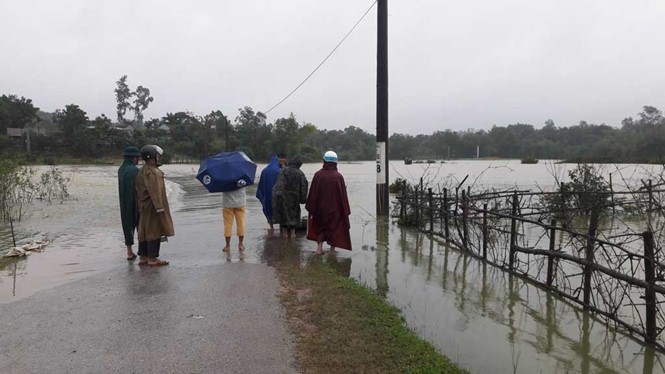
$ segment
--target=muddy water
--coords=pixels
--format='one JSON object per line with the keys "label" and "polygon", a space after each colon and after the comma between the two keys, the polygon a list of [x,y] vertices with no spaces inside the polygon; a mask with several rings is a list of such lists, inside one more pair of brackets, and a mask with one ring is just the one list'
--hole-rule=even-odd
{"label": "muddy water", "polygon": [[[474,260],[424,235],[375,218],[374,163],[339,164],[347,181],[352,213],[352,236],[354,251],[340,253],[329,261],[336,263],[340,270],[381,293],[402,311],[410,327],[452,359],[473,372],[488,373],[663,373],[663,357],[548,293]],[[116,166],[61,167],[73,179],[70,189],[73,199],[49,204],[38,202],[29,208],[25,218],[16,225],[18,241],[46,237],[52,241],[45,251],[24,259],[0,261],[0,303],[12,302],[58,284],[84,279],[86,275],[121,266],[132,269],[137,266],[124,260],[124,248],[117,203]],[[205,263],[246,261],[251,262],[267,261],[262,249],[266,241],[281,241],[269,233],[252,185],[248,189],[246,251],[241,256],[235,248],[229,255],[220,252],[223,245],[220,195],[207,193],[194,178],[197,165],[166,165],[167,187],[175,222],[176,236],[163,246],[162,257],[172,261],[172,265],[194,269]],[[517,162],[460,161],[446,164],[417,164],[406,166],[399,162],[391,163],[390,178],[402,177],[409,180],[444,181],[457,184],[469,174],[464,186],[546,188],[554,184],[553,174],[565,172],[566,165],[521,165]],[[655,171],[639,165],[612,171],[633,178]],[[313,253],[316,245],[298,237],[291,244],[301,248],[305,256]],[[0,225],[0,249],[12,245],[8,227]],[[305,164],[303,170],[310,180],[320,164]]]}

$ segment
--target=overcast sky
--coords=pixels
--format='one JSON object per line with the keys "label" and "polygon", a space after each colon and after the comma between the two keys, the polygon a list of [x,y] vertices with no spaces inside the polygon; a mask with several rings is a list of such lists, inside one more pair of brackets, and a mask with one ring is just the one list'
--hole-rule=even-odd
{"label": "overcast sky", "polygon": [[[144,117],[162,117],[166,112],[189,111],[201,116],[219,108],[233,121],[242,105],[264,112],[284,97],[315,68],[370,6],[374,0],[199,0],[185,1],[97,0],[1,0],[0,5],[0,93],[29,97],[41,110],[54,111],[75,102],[92,118],[103,113],[115,120],[115,82],[126,73],[130,87],[147,86],[155,98]],[[388,0],[389,14],[390,133],[429,134],[438,130],[486,129],[520,122],[540,127],[550,118],[559,126],[577,125],[580,120],[618,126],[623,118],[636,115],[647,104],[665,111],[665,0],[502,0],[454,1],[432,0]],[[270,122],[293,113],[299,121],[312,123],[323,129],[341,129],[353,125],[375,134],[376,40],[376,6],[353,33],[319,71],[290,98],[267,115]]]}

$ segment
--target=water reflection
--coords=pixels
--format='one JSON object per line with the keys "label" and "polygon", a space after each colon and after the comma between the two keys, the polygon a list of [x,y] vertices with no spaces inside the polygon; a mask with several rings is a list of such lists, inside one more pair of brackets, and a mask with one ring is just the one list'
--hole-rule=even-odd
{"label": "water reflection", "polygon": [[[380,259],[380,252],[376,253],[377,284],[390,284],[386,297],[403,311],[411,328],[433,343],[445,354],[473,371],[489,372],[535,373],[539,372],[558,373],[576,372],[587,373],[664,373],[662,355],[619,332],[606,326],[604,322],[550,293],[493,267],[487,265],[424,234],[407,229],[397,228],[396,233],[399,239],[396,244],[398,251],[390,260],[390,244],[384,252],[388,256]],[[382,233],[380,243],[389,243],[389,238]],[[379,263],[391,265],[380,271]],[[377,234],[383,228],[377,225]]]}
{"label": "water reflection", "polygon": [[389,262],[388,258],[389,258],[388,254],[390,242],[389,241],[389,220],[385,217],[379,217],[376,221],[376,246],[375,250],[376,260],[376,265],[375,269],[376,273],[376,290],[378,294],[384,297],[387,295],[389,289],[388,276],[389,271],[388,268]]}
{"label": "water reflection", "polygon": [[351,268],[352,260],[350,257],[344,257],[335,252],[327,254],[324,259],[325,263],[339,274],[345,277],[349,277],[351,272]]}

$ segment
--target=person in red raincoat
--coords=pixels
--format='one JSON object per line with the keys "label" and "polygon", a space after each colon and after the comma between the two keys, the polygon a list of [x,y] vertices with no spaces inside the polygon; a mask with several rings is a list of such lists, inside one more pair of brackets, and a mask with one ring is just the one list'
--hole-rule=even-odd
{"label": "person in red raincoat", "polygon": [[352,249],[350,237],[350,223],[349,219],[350,209],[344,178],[337,170],[337,153],[328,150],[324,155],[324,163],[322,169],[316,172],[312,180],[305,207],[308,212],[308,226],[307,239],[317,241],[317,254],[323,254],[323,242],[327,242],[330,246],[330,251],[334,252],[335,248]]}

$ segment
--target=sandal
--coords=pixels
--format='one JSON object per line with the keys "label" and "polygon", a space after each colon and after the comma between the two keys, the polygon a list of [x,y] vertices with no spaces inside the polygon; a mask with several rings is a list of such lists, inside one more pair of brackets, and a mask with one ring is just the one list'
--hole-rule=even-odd
{"label": "sandal", "polygon": [[161,261],[150,263],[152,262],[147,262],[147,265],[151,267],[164,266],[169,265],[169,262],[167,261],[159,260]]}
{"label": "sandal", "polygon": [[136,259],[137,257],[137,255],[133,254],[135,255],[133,255],[130,257],[125,258],[128,260],[126,261],[132,261]]}

